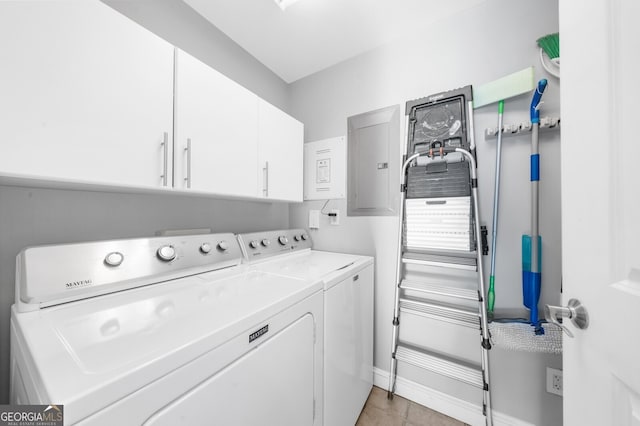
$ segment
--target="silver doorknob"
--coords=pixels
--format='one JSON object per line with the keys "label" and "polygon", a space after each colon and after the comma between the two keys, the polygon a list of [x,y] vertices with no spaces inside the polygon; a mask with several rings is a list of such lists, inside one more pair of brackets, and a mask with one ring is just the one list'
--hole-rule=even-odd
{"label": "silver doorknob", "polygon": [[588,312],[578,299],[570,299],[568,303],[567,307],[562,307],[550,305],[545,305],[544,310],[545,317],[548,322],[558,325],[570,337],[574,337],[573,333],[561,323],[563,317],[570,319],[574,326],[579,329],[584,329],[588,328],[589,322]]}

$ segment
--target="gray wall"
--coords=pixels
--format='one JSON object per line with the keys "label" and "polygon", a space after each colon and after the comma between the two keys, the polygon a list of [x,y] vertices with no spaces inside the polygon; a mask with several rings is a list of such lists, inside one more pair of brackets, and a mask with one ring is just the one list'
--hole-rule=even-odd
{"label": "gray wall", "polygon": [[[480,85],[532,65],[536,66],[536,78],[547,77],[550,81],[542,108],[542,115],[559,115],[559,81],[546,75],[539,64],[536,38],[558,30],[557,0],[531,2],[524,0],[488,0],[478,7],[431,26],[419,35],[390,44],[293,83],[291,89],[291,107],[294,114],[305,123],[305,142],[347,134],[347,117],[394,104],[403,105],[408,100],[470,84]],[[389,368],[397,228],[397,217],[346,217],[346,200],[333,200],[325,209],[339,209],[342,215],[340,226],[329,226],[327,216],[321,216],[321,229],[312,233],[316,248],[376,256],[375,320],[375,366],[387,372]],[[497,251],[496,294],[496,314],[527,316],[522,307],[520,237],[529,233],[530,210],[529,171],[530,135],[504,138],[499,237]],[[491,354],[491,383],[496,410],[538,425],[562,424],[562,398],[545,392],[545,366],[561,367],[561,356],[511,352],[495,348]],[[540,232],[543,237],[543,291],[541,303],[560,303],[560,168],[559,131],[541,136]],[[477,110],[475,114],[481,217],[482,223],[491,226],[495,157],[495,141],[484,141],[483,129],[497,125],[497,103]],[[506,101],[505,123],[528,121],[529,95]],[[401,368],[400,375],[463,398],[474,397],[433,377],[422,377],[412,370]],[[323,200],[290,206],[290,224],[294,227],[307,226],[308,210],[322,208]],[[488,278],[489,256],[484,263]],[[463,339],[456,334],[447,337]]]}
{"label": "gray wall", "polygon": [[[126,194],[82,191],[24,188],[0,186],[0,405],[9,402],[9,330],[10,308],[14,298],[15,255],[26,246],[107,239],[152,236],[159,229],[211,228],[216,232],[245,232],[288,227],[288,204],[229,201],[183,196]],[[172,43],[204,61],[281,109],[288,111],[288,87],[284,82],[181,1],[162,0],[142,1],[104,1]]]}

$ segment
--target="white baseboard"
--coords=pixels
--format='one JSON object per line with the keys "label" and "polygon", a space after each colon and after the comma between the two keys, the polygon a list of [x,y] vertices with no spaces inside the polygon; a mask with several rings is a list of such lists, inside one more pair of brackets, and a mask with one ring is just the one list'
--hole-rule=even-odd
{"label": "white baseboard", "polygon": [[[396,394],[422,405],[474,426],[486,426],[485,418],[482,414],[482,408],[483,407],[427,387],[423,385],[398,376],[396,380]],[[535,425],[502,413],[492,410],[493,424],[496,426],[535,426]],[[389,372],[374,367],[374,385],[384,389],[388,389]]]}

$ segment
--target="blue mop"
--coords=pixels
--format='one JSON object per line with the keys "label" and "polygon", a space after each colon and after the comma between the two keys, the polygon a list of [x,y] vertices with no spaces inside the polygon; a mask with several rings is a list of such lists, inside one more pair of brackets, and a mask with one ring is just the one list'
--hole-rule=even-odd
{"label": "blue mop", "polygon": [[522,235],[522,255],[523,303],[530,311],[530,324],[535,327],[535,334],[544,334],[544,330],[541,325],[538,316],[538,305],[541,288],[541,248],[542,244],[538,229],[539,221],[539,182],[540,176],[538,144],[539,120],[539,106],[542,95],[547,85],[547,79],[541,79],[538,84],[533,96],[530,108],[530,115],[532,127],[532,135],[530,165],[531,197],[532,202],[531,235]]}

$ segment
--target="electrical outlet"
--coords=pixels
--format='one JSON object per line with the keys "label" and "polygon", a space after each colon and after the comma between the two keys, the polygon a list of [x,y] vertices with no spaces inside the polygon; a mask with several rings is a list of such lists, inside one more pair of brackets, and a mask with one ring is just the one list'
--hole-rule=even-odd
{"label": "electrical outlet", "polygon": [[563,395],[563,374],[562,370],[547,367],[546,372],[546,388],[547,392],[555,394],[561,396]]}
{"label": "electrical outlet", "polygon": [[332,209],[330,212],[330,224],[333,225],[339,225],[339,213],[340,213],[338,209]]}

